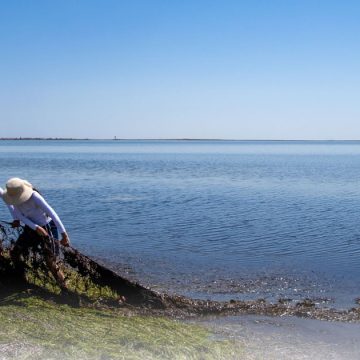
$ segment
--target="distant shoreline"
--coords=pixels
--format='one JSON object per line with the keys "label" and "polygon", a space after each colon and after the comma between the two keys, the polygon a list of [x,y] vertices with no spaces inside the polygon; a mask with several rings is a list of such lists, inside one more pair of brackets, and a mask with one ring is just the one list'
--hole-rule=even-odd
{"label": "distant shoreline", "polygon": [[73,141],[80,140],[91,140],[93,139],[83,138],[51,138],[33,137],[2,137],[1,139],[0,137],[0,141],[6,141],[12,140],[16,141],[28,140],[28,141],[35,140],[47,141],[56,140],[75,140]]}
{"label": "distant shoreline", "polygon": [[190,141],[208,141],[237,142],[360,142],[360,139],[297,139],[232,139],[210,138],[74,138],[52,137],[1,137],[0,141],[60,141],[58,140],[65,141]]}

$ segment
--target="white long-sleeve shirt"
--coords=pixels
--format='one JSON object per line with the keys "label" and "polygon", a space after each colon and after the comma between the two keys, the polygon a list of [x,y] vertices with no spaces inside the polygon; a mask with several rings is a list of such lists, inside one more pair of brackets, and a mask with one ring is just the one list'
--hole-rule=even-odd
{"label": "white long-sleeve shirt", "polygon": [[35,230],[37,226],[43,226],[47,224],[52,220],[53,220],[57,228],[60,233],[65,233],[66,230],[59,217],[54,210],[38,192],[34,191],[30,199],[23,203],[18,205],[12,205],[11,208],[9,207],[10,212],[15,220],[19,220],[34,230]]}

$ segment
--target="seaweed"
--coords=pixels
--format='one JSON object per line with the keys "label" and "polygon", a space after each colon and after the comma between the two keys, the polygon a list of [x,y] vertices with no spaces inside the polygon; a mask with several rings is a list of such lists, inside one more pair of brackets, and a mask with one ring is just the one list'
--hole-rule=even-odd
{"label": "seaweed", "polygon": [[46,266],[45,260],[40,253],[29,252],[25,260],[26,266],[26,279],[18,277],[11,260],[10,253],[14,243],[21,232],[21,228],[12,229],[11,224],[0,224],[0,289],[19,284],[25,288],[32,287],[42,294],[53,294],[70,304],[83,304],[118,307],[126,307],[138,312],[179,317],[215,315],[228,315],[251,314],[275,316],[295,316],[326,320],[349,321],[360,321],[360,306],[344,310],[317,307],[314,300],[308,298],[296,302],[289,299],[280,299],[274,304],[261,299],[251,301],[233,300],[224,302],[218,301],[190,299],[180,295],[172,295],[159,293],[136,282],[130,281],[85,255],[73,247],[64,247],[60,245],[61,255],[59,259],[59,264],[64,272],[69,286],[65,294],[59,287]]}
{"label": "seaweed", "polygon": [[[154,308],[164,308],[164,304],[160,295],[151,290],[144,287],[137,283],[131,282],[124,278],[80,252],[72,246],[64,247],[59,244],[61,251],[61,255],[58,260],[58,264],[64,272],[68,283],[69,292],[94,300],[105,298],[125,302],[130,305]],[[9,223],[4,223],[0,225],[0,281],[3,282],[19,283],[24,282],[41,287],[55,293],[59,293],[61,291],[46,265],[45,259],[42,253],[30,250],[23,260],[25,265],[26,271],[25,278],[19,277],[11,261],[10,253],[16,240],[23,230],[22,227],[14,228]]]}

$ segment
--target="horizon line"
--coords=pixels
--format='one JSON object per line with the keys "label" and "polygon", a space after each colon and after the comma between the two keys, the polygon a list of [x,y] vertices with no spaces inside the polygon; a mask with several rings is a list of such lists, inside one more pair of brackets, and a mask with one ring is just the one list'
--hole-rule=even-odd
{"label": "horizon line", "polygon": [[18,141],[22,140],[29,141],[39,140],[44,141],[50,141],[63,140],[76,141],[80,140],[87,141],[239,141],[258,142],[262,141],[269,142],[307,142],[305,141],[314,142],[337,142],[341,141],[345,142],[356,141],[360,141],[360,139],[237,139],[215,138],[116,138],[118,137],[110,138],[88,138],[66,137],[0,137],[0,141]]}

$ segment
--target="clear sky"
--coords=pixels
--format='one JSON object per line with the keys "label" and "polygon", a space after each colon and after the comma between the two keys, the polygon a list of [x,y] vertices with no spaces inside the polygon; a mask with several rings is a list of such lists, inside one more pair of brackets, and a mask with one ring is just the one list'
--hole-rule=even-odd
{"label": "clear sky", "polygon": [[100,0],[0,0],[0,137],[33,136],[111,138],[206,138],[266,139],[360,139],[360,1],[304,0]]}

